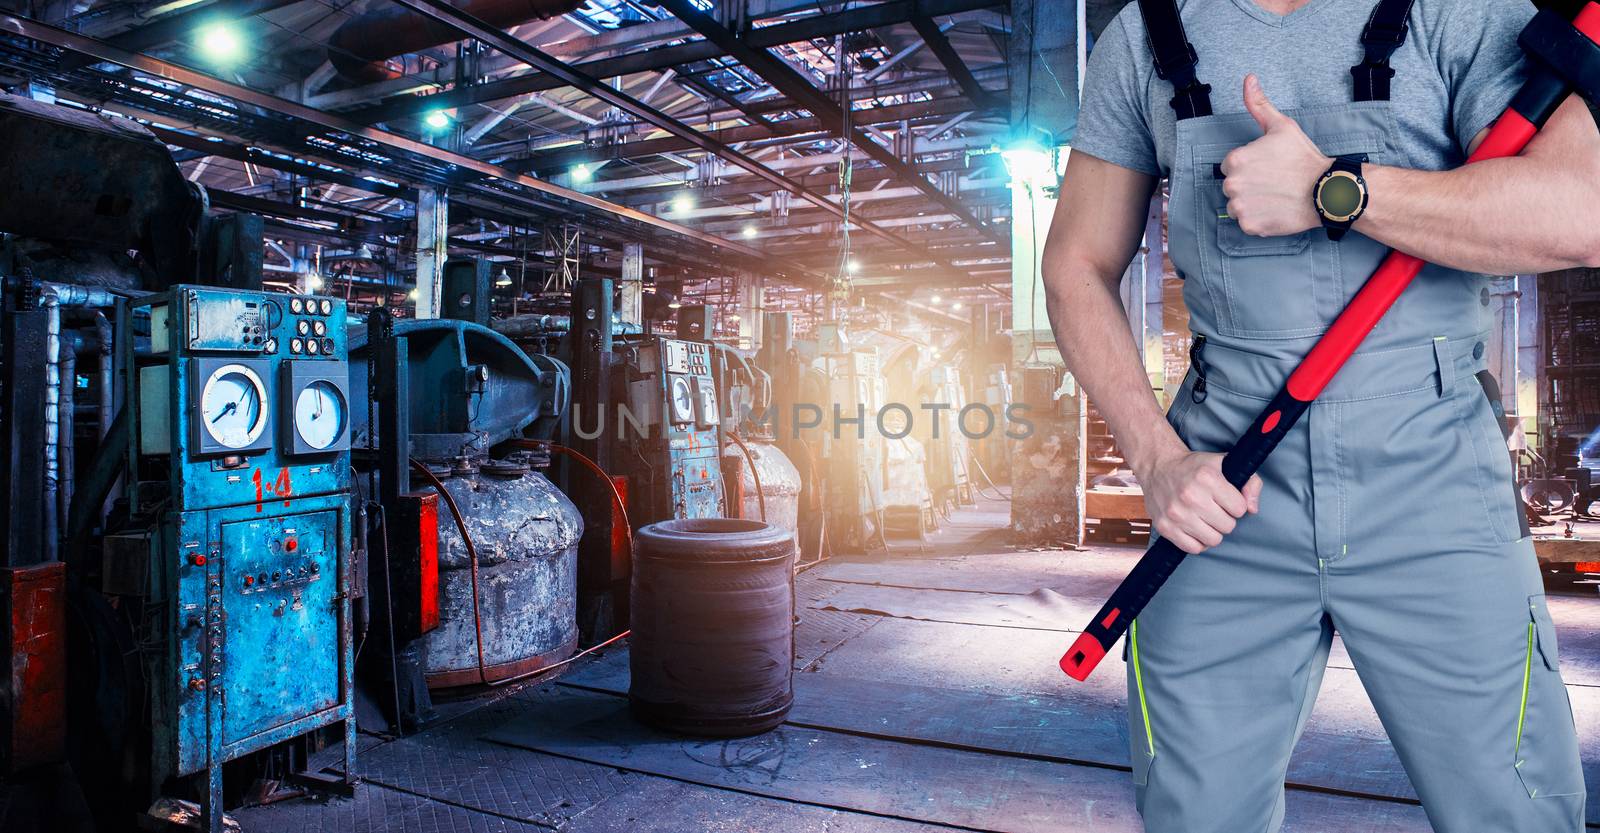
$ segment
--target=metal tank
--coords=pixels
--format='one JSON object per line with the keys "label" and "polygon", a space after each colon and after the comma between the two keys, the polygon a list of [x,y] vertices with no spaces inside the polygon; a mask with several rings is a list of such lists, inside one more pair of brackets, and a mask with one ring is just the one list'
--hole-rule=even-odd
{"label": "metal tank", "polygon": [[[570,377],[565,365],[547,356],[530,357],[503,335],[468,321],[439,319],[394,321],[394,335],[404,343],[410,452],[452,499],[476,551],[476,571],[447,500],[438,503],[438,625],[416,640],[428,687],[441,688],[492,682],[533,672],[570,655],[577,645],[576,598],[577,545],[583,529],[579,509],[538,470],[549,462],[523,450],[495,456],[506,441],[546,432],[567,408]],[[352,338],[351,388],[366,391],[372,352],[364,329]],[[365,408],[355,407],[354,444],[358,449],[372,444]],[[419,492],[434,488],[429,477],[413,470],[409,488]]]}
{"label": "metal tank", "polygon": [[[532,672],[569,656],[576,647],[576,547],[584,526],[578,508],[542,474],[505,460],[483,465],[436,471],[461,511],[477,553],[477,617],[475,625],[471,563],[467,548],[445,506],[439,516],[439,581],[440,625],[419,641],[428,685],[437,688],[491,682]],[[484,672],[480,680],[477,651],[480,625]]]}
{"label": "metal tank", "polygon": [[631,598],[630,709],[637,718],[656,727],[687,734],[717,737],[747,736],[767,731],[784,721],[793,701],[794,613],[793,567],[796,553],[792,532],[756,521],[723,518],[677,519],[646,525],[637,532]]}
{"label": "metal tank", "polygon": [[722,452],[724,479],[731,480],[730,474],[736,473],[738,478],[737,489],[728,489],[729,497],[739,496],[735,517],[763,521],[798,536],[799,501],[802,486],[799,470],[771,439],[758,437],[742,441],[749,452],[749,459],[737,443],[729,443]]}

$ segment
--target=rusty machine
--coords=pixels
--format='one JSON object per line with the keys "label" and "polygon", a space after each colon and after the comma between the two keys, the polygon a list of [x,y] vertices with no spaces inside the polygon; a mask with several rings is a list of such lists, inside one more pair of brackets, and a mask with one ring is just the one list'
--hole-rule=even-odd
{"label": "rusty machine", "polygon": [[[306,773],[310,752],[330,745],[353,758],[352,649],[360,593],[349,478],[350,409],[342,303],[332,298],[261,292],[261,217],[211,212],[205,190],[184,180],[158,138],[130,120],[4,95],[0,100],[0,170],[14,173],[0,208],[0,415],[7,544],[0,597],[10,668],[0,687],[0,768],[9,776],[56,771],[96,798],[87,806],[101,829],[129,829],[161,805],[197,815],[202,829],[221,830],[223,805],[264,779],[347,793],[351,784]],[[71,791],[31,790],[7,812],[14,829],[58,830],[71,811],[37,803]]]}
{"label": "rusty machine", "polygon": [[446,271],[448,319],[396,319],[380,308],[352,338],[352,385],[365,393],[354,415],[357,466],[371,540],[377,541],[367,580],[375,597],[371,658],[362,670],[381,709],[399,731],[411,731],[432,717],[430,689],[497,683],[533,673],[569,656],[578,645],[576,606],[577,546],[584,525],[576,507],[544,474],[550,454],[526,447],[532,439],[552,439],[568,405],[570,378],[566,365],[551,356],[527,353],[486,326],[488,282],[480,264],[454,261]]}

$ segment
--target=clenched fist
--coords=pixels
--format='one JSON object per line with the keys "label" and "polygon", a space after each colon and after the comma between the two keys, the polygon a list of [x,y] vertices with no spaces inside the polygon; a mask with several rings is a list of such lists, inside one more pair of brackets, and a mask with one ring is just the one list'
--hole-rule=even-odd
{"label": "clenched fist", "polygon": [[1194,554],[1219,544],[1225,535],[1233,531],[1238,518],[1258,512],[1262,481],[1258,474],[1251,477],[1242,491],[1234,488],[1223,476],[1221,468],[1222,454],[1190,451],[1180,447],[1150,463],[1138,474],[1147,509],[1156,532],[1186,552]]}

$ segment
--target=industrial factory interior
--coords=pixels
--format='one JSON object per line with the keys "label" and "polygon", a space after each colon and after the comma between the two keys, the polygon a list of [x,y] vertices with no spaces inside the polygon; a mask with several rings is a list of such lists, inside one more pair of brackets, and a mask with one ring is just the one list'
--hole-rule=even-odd
{"label": "industrial factory interior", "polygon": [[[1157,817],[1182,778],[1227,777],[1227,755],[1182,760],[1178,735],[1151,729],[1191,705],[1167,697],[1157,616],[1209,554],[1187,558],[1165,535],[1109,407],[1066,345],[1083,312],[1048,273],[1061,230],[1100,47],[1150,57],[1128,0],[0,0],[0,503],[6,511],[0,569],[0,833],[473,831],[593,833],[1192,833]],[[1413,541],[1404,510],[1499,533],[1496,553],[1529,565],[1510,648],[1503,778],[1535,804],[1587,807],[1582,827],[1600,828],[1600,251],[1562,269],[1480,277],[1466,298],[1484,331],[1458,344],[1430,331],[1428,413],[1475,401],[1504,431],[1474,433],[1476,468],[1513,481],[1463,503],[1446,478],[1406,475],[1385,511],[1336,511]],[[1204,831],[1312,833],[1573,833],[1553,826],[1460,826],[1430,791],[1366,651],[1334,613],[1282,761],[1269,766],[1269,827],[1203,826]],[[1189,267],[1194,209],[1247,181],[1219,153],[1156,179],[1115,286],[1122,313],[1096,332],[1175,426],[1230,401],[1227,353]],[[1581,122],[1600,67],[1600,13],[1568,3],[1525,4],[1502,50],[1529,64]],[[1359,402],[1342,375],[1316,406],[1279,374],[1237,423],[1295,455]],[[1577,734],[1568,789],[1544,798],[1533,747],[1549,745],[1563,687]],[[1183,14],[1280,6],[1367,19],[1373,0],[1185,0]],[[1242,112],[1237,84],[1197,39],[1218,112]],[[1388,249],[1352,231],[1313,229],[1310,252]],[[1457,667],[1433,706],[1487,684],[1489,672]],[[1240,535],[1284,507],[1270,470],[1261,516],[1239,510]],[[1439,280],[1419,258],[1397,312]],[[1309,569],[1335,595],[1343,550]],[[1420,600],[1453,584],[1419,579],[1391,589]],[[1208,627],[1229,627],[1221,607],[1183,614]],[[1343,67],[1362,56],[1357,25],[1338,52]]]}

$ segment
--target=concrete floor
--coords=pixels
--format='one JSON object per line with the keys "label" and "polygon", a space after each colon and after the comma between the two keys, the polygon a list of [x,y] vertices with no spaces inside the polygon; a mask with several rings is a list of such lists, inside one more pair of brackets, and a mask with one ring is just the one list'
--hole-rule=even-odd
{"label": "concrete floor", "polygon": [[[1008,507],[997,500],[959,511],[925,544],[902,542],[887,553],[831,561],[804,573],[798,582],[797,704],[787,724],[760,738],[712,742],[668,737],[640,727],[625,715],[626,649],[610,651],[571,668],[563,677],[450,704],[451,718],[402,741],[364,735],[358,768],[365,780],[354,800],[296,800],[235,813],[245,831],[486,831],[828,833],[909,833],[939,830],[1130,833],[1141,830],[1129,782],[1122,663],[1112,656],[1087,684],[1072,684],[1054,666],[1076,626],[1091,614],[1140,553],[1135,547],[1096,547],[1077,552],[1015,550],[1005,543]],[[1423,833],[1431,829],[1342,649],[1336,644],[1322,692],[1289,772],[1287,833]],[[1588,586],[1553,591],[1551,604],[1591,785],[1590,827],[1600,827],[1593,787],[1600,784],[1600,597]]]}

